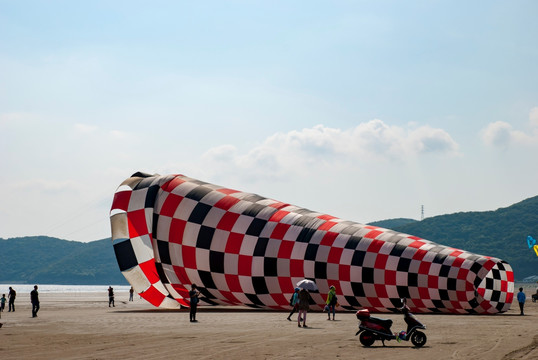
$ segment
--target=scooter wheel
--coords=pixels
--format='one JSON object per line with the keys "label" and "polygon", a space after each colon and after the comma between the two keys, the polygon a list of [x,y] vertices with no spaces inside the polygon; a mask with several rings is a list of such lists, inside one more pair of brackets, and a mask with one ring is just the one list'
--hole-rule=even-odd
{"label": "scooter wheel", "polygon": [[420,331],[416,331],[412,334],[411,338],[411,342],[417,347],[421,347],[425,345],[427,340],[427,335]]}
{"label": "scooter wheel", "polygon": [[372,345],[375,341],[375,339],[374,334],[368,331],[366,331],[361,333],[359,338],[361,343],[366,347],[368,347]]}

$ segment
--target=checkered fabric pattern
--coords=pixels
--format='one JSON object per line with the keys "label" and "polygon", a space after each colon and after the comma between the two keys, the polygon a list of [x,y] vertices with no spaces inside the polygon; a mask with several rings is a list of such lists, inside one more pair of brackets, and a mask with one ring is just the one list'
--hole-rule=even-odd
{"label": "checkered fabric pattern", "polygon": [[137,292],[155,306],[168,307],[189,306],[188,290],[194,282],[203,295],[201,304],[242,305],[289,311],[289,299],[297,282],[305,278],[314,280],[321,292],[310,294],[317,307],[322,310],[330,285],[336,286],[339,303],[346,309],[366,308],[373,312],[395,311],[402,298],[407,298],[407,304],[414,313],[473,313],[488,314],[507,311],[513,299],[514,283],[512,268],[502,260],[444,246],[413,236],[373,226],[363,225],[267,198],[214,185],[180,175],[152,176],[136,173],[119,187],[115,194],[111,212],[112,241],[120,269]]}

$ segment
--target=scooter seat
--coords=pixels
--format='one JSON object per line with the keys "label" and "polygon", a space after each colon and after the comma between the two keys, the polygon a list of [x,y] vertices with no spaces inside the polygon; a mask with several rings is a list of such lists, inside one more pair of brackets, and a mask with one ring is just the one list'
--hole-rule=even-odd
{"label": "scooter seat", "polygon": [[369,320],[382,326],[387,329],[390,329],[393,323],[394,322],[390,319],[384,319],[372,317]]}

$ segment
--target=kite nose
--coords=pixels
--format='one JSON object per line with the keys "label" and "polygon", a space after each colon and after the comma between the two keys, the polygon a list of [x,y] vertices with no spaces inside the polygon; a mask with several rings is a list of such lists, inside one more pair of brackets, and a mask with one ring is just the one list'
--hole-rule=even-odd
{"label": "kite nose", "polygon": [[514,286],[512,269],[508,263],[501,261],[494,265],[481,281],[476,290],[477,294],[478,306],[487,312],[505,312],[509,309],[513,299]]}

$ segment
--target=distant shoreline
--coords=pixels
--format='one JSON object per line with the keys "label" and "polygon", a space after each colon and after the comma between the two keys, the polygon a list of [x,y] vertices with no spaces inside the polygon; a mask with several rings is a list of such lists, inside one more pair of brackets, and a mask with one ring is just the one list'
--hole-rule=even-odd
{"label": "distant shoreline", "polygon": [[100,285],[70,285],[48,284],[34,284],[0,283],[0,294],[8,293],[9,287],[13,287],[18,293],[30,293],[33,289],[34,285],[38,285],[39,291],[41,293],[84,293],[103,292],[107,290],[109,286],[112,286],[116,292],[128,292],[131,286],[129,285],[116,285],[112,284]]}

